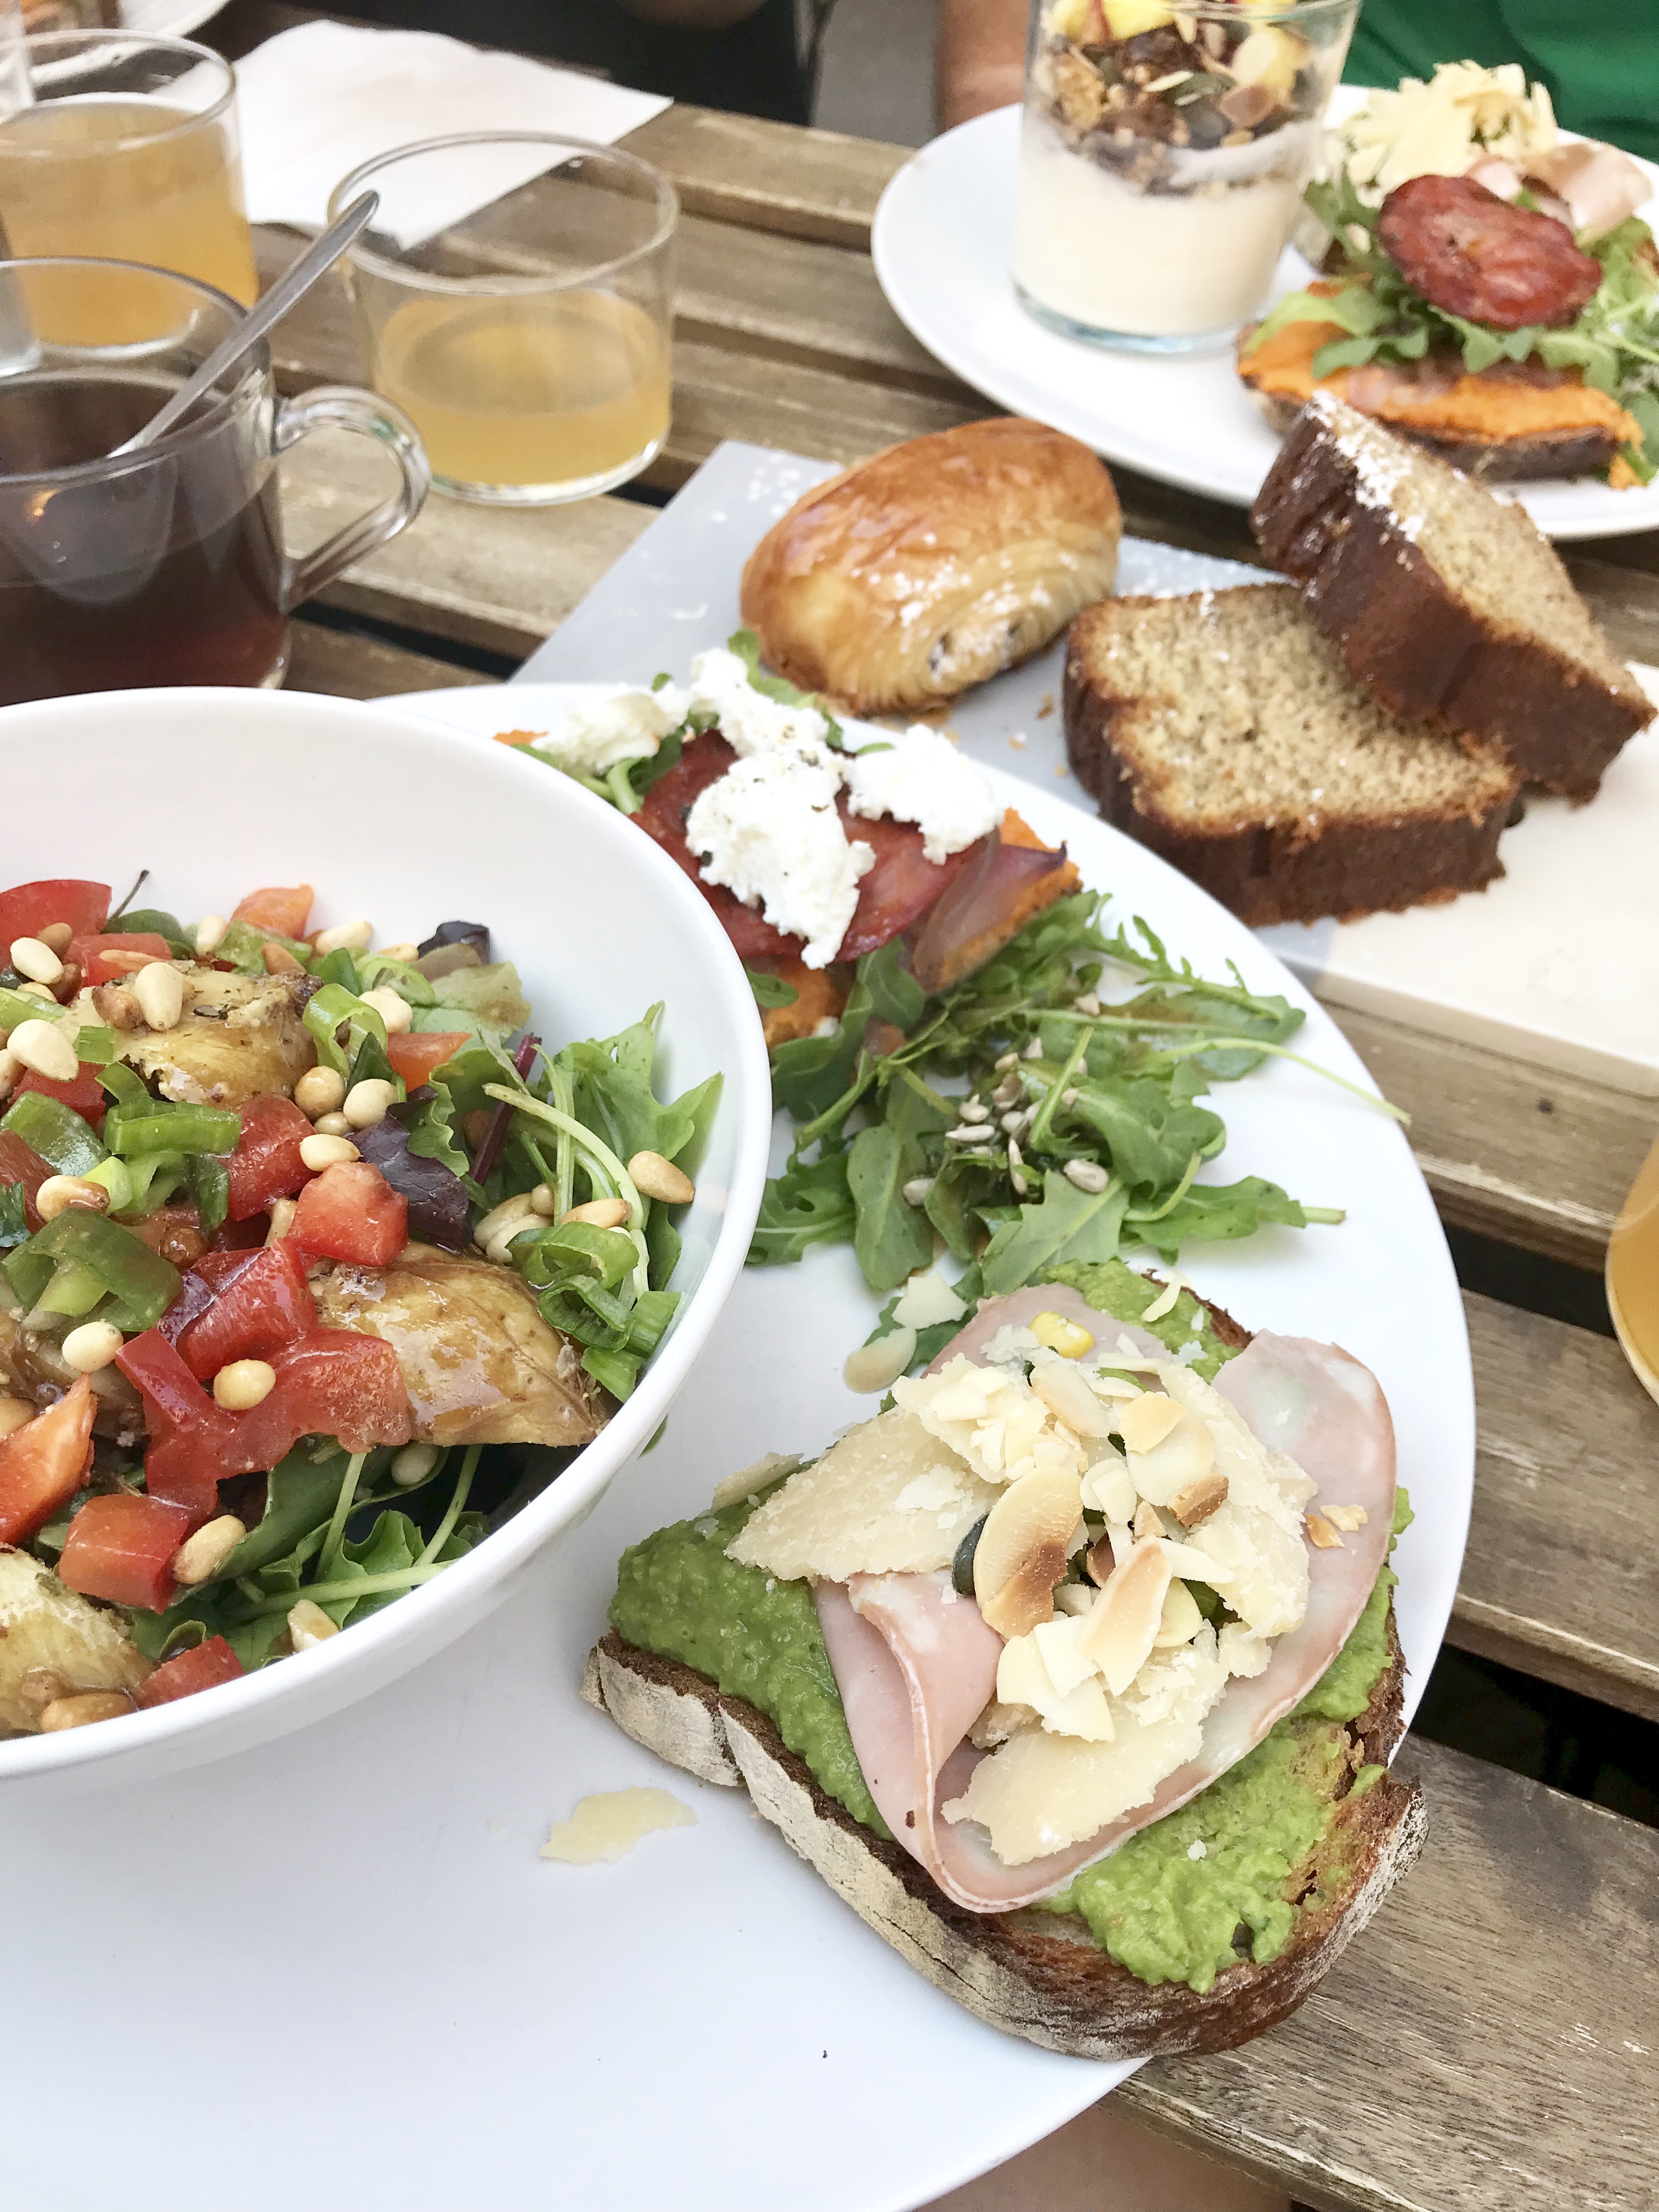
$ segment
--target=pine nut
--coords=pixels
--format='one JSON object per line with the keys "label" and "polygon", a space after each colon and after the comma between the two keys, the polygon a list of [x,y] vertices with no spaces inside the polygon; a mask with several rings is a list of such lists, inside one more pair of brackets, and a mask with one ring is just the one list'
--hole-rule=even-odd
{"label": "pine nut", "polygon": [[294,1099],[300,1109],[313,1121],[322,1115],[337,1110],[343,1103],[346,1092],[345,1079],[336,1069],[317,1065],[300,1077],[295,1087]]}
{"label": "pine nut", "polygon": [[620,1198],[606,1198],[589,1201],[569,1209],[562,1218],[562,1224],[578,1223],[605,1229],[617,1229],[626,1226],[630,1218],[630,1209],[626,1200]]}
{"label": "pine nut", "polygon": [[94,1691],[57,1698],[46,1706],[39,1717],[42,1732],[55,1732],[127,1715],[135,1710],[131,1700],[123,1691]]}
{"label": "pine nut", "polygon": [[336,1110],[324,1113],[317,1116],[313,1126],[317,1133],[326,1136],[349,1136],[351,1127],[343,1111]]}
{"label": "pine nut", "polygon": [[515,1223],[526,1223],[538,1217],[532,1194],[518,1194],[502,1201],[483,1217],[474,1233],[476,1243],[485,1249],[500,1237],[503,1230]]}
{"label": "pine nut", "polygon": [[43,1223],[56,1218],[58,1214],[71,1209],[98,1212],[108,1211],[111,1194],[104,1186],[84,1178],[56,1174],[46,1179],[37,1190],[35,1204]]}
{"label": "pine nut", "polygon": [[345,1096],[343,1110],[345,1121],[352,1128],[367,1129],[376,1126],[385,1119],[396,1095],[393,1085],[385,1079],[367,1079],[354,1085]]}
{"label": "pine nut", "polygon": [[313,1172],[320,1172],[332,1165],[356,1160],[360,1156],[356,1146],[341,1134],[313,1134],[301,1141],[299,1149],[302,1164]]}
{"label": "pine nut", "polygon": [[122,1332],[109,1322],[95,1321],[82,1323],[68,1333],[60,1346],[64,1362],[77,1373],[91,1375],[107,1368],[125,1342]]}
{"label": "pine nut", "polygon": [[282,1198],[274,1201],[270,1210],[270,1225],[265,1241],[267,1246],[279,1243],[290,1233],[297,1209],[297,1201],[290,1198]]}
{"label": "pine nut", "polygon": [[405,964],[413,964],[419,957],[418,945],[408,941],[400,941],[380,948],[380,957],[398,961]]}
{"label": "pine nut", "polygon": [[218,1371],[212,1382],[215,1402],[226,1411],[245,1412],[261,1403],[276,1385],[276,1371],[269,1363],[254,1358],[230,1363]]}
{"label": "pine nut", "polygon": [[314,1647],[338,1633],[337,1625],[313,1601],[301,1598],[289,1612],[287,1620],[295,1653]]}
{"label": "pine nut", "polygon": [[72,925],[65,921],[46,924],[36,933],[40,940],[61,957],[67,951],[73,939],[74,933]]}
{"label": "pine nut", "polygon": [[70,1684],[53,1668],[40,1667],[27,1669],[17,1683],[15,1696],[18,1704],[38,1722],[40,1714],[47,1706],[58,1699],[72,1694]]}
{"label": "pine nut", "polygon": [[64,974],[64,963],[54,951],[37,937],[24,937],[13,941],[9,947],[10,963],[15,970],[29,980],[48,987],[55,986]]}
{"label": "pine nut", "polygon": [[556,1194],[550,1186],[544,1183],[538,1183],[529,1194],[532,1206],[537,1214],[544,1218],[553,1219],[558,1211]]}
{"label": "pine nut", "polygon": [[195,950],[198,958],[206,959],[217,951],[228,932],[229,924],[225,917],[210,914],[198,923],[194,937]]}
{"label": "pine nut", "polygon": [[374,1008],[383,1018],[388,1035],[402,1034],[410,1030],[412,1021],[412,1011],[408,1001],[390,987],[381,986],[362,994],[364,1003]]}
{"label": "pine nut", "polygon": [[184,1011],[184,978],[173,964],[155,960],[138,969],[133,980],[133,991],[149,1028],[162,1033],[177,1026]]}
{"label": "pine nut", "polygon": [[343,949],[355,951],[367,949],[372,942],[374,933],[372,924],[366,919],[360,918],[317,933],[311,940],[314,951],[322,956]]}
{"label": "pine nut", "polygon": [[171,1571],[175,1583],[193,1587],[214,1578],[247,1533],[245,1524],[234,1514],[225,1514],[214,1518],[191,1534],[172,1558]]}
{"label": "pine nut", "polygon": [[643,1195],[672,1206],[690,1203],[696,1194],[692,1180],[659,1153],[643,1149],[634,1155],[628,1164],[629,1176]]}
{"label": "pine nut", "polygon": [[79,1063],[74,1045],[56,1024],[39,1019],[28,1019],[18,1025],[8,1038],[8,1049],[27,1070],[47,1079],[67,1083],[74,1079]]}
{"label": "pine nut", "polygon": [[434,1468],[441,1455],[439,1447],[430,1443],[416,1442],[405,1446],[396,1454],[390,1465],[390,1472],[394,1483],[402,1487],[412,1487],[424,1481]]}
{"label": "pine nut", "polygon": [[304,964],[284,946],[273,940],[267,940],[261,948],[262,961],[267,973],[274,976],[302,976],[307,973]]}
{"label": "pine nut", "polygon": [[10,1435],[33,1418],[34,1408],[25,1401],[9,1395],[0,1395],[0,1440]]}

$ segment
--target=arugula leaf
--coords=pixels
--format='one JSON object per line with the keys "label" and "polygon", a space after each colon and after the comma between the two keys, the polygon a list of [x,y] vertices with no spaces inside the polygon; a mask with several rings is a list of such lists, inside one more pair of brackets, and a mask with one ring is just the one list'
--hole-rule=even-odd
{"label": "arugula leaf", "polygon": [[1115,1257],[1128,1194],[1118,1182],[1097,1194],[1085,1193],[1057,1171],[1048,1170],[1044,1176],[1042,1200],[1020,1205],[1016,1218],[998,1229],[983,1255],[981,1271],[986,1293],[995,1296],[1022,1287],[1045,1269],[1064,1260],[1102,1261]]}
{"label": "arugula leaf", "polygon": [[1267,1222],[1299,1228],[1307,1226],[1310,1217],[1304,1208],[1278,1186],[1255,1176],[1229,1185],[1194,1184],[1170,1210],[1158,1218],[1130,1218],[1125,1224],[1124,1243],[1145,1244],[1171,1261],[1186,1243],[1231,1241],[1250,1236]]}
{"label": "arugula leaf", "polygon": [[831,1150],[810,1164],[794,1157],[781,1176],[768,1179],[748,1256],[749,1264],[777,1264],[798,1261],[810,1245],[821,1242],[848,1242],[856,1230],[857,1211],[848,1182],[848,1162],[846,1152]]}
{"label": "arugula leaf", "polygon": [[781,1009],[796,1003],[799,994],[794,987],[771,975],[745,964],[745,970],[757,1005],[763,1010]]}
{"label": "arugula leaf", "polygon": [[872,1013],[902,1031],[909,1032],[921,1018],[927,1004],[927,994],[902,962],[897,939],[862,957],[858,970],[869,992]]}
{"label": "arugula leaf", "polygon": [[292,1552],[304,1536],[328,1522],[341,1485],[345,1456],[340,1450],[316,1458],[310,1445],[301,1445],[288,1455],[267,1477],[266,1503],[262,1517],[229,1556],[221,1571],[221,1578],[229,1581],[256,1572]]}
{"label": "arugula leaf", "polygon": [[1224,1125],[1215,1113],[1168,1096],[1156,1081],[1139,1079],[1095,1084],[1081,1088],[1070,1113],[1101,1134],[1112,1170],[1129,1187],[1164,1188],[1180,1178],[1194,1152],[1204,1158],[1220,1152],[1224,1143]]}
{"label": "arugula leaf", "polygon": [[917,1268],[927,1265],[933,1252],[933,1228],[923,1209],[908,1205],[902,1194],[904,1183],[924,1172],[926,1164],[919,1143],[889,1120],[864,1129],[854,1139],[847,1161],[846,1181],[855,1206],[854,1250],[866,1280],[876,1289],[896,1289]]}
{"label": "arugula leaf", "polygon": [[840,1100],[852,1085],[863,1046],[866,1026],[872,1009],[870,988],[861,961],[837,1027],[831,1034],[789,1040],[775,1050],[771,1057],[774,1102],[802,1122],[823,1114]]}

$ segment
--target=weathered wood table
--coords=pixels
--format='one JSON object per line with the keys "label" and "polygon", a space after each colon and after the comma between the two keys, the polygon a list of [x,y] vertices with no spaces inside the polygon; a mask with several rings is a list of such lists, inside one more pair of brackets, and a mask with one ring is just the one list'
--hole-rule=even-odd
{"label": "weathered wood table", "polygon": [[[1429,1791],[1433,1834],[1419,1866],[1305,2008],[1285,2027],[1229,2057],[1148,2065],[1118,2094],[1146,2123],[1283,2185],[1308,2205],[1377,2212],[1635,2212],[1659,2203],[1659,1835],[1643,1825],[1417,1736],[1399,1754]],[[673,431],[646,485],[672,489],[726,436],[849,462],[890,441],[994,411],[915,343],[884,304],[867,252],[874,204],[906,149],[676,106],[623,142],[667,173],[683,197]],[[1659,1418],[1607,1337],[1499,1299],[1467,1295],[1480,1419],[1474,1516],[1449,1642],[1646,1720],[1659,1718]],[[648,504],[609,496],[552,510],[489,510],[434,498],[415,526],[328,592],[329,607],[372,621],[369,635],[301,620],[289,686],[361,697],[484,680],[537,647],[653,519]],[[1445,1221],[1510,1249],[1599,1271],[1611,1222],[1659,1121],[1653,1103],[1347,1011],[1340,1018],[1387,1095],[1411,1111],[1413,1144]],[[1570,567],[1617,646],[1630,656],[1659,663],[1659,534],[1570,548]],[[1243,513],[1115,471],[1128,531],[1246,561],[1256,558]],[[284,503],[296,543],[313,543],[375,490],[375,456],[311,441],[285,466]],[[363,375],[343,295],[326,287],[275,334],[280,379],[289,388]],[[235,0],[210,33],[234,57],[304,14],[261,0]],[[261,241],[267,268],[292,255],[291,236]]]}

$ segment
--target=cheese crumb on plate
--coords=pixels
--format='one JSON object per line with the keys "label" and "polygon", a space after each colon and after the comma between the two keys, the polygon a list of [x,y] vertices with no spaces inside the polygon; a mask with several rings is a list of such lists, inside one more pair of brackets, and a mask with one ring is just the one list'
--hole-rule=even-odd
{"label": "cheese crumb on plate", "polygon": [[553,1825],[547,1843],[540,1848],[540,1856],[574,1865],[617,1862],[650,1832],[697,1824],[696,1812],[668,1791],[655,1788],[635,1787],[617,1791],[592,1794],[578,1802],[569,1820]]}

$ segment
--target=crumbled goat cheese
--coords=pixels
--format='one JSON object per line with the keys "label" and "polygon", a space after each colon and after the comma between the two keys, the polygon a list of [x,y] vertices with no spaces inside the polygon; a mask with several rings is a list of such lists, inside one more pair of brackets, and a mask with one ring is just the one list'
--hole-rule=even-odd
{"label": "crumbled goat cheese", "polygon": [[916,824],[923,832],[925,858],[937,864],[994,831],[1004,809],[980,770],[945,737],[923,725],[915,725],[884,750],[867,750],[850,758],[844,774],[852,813],[866,819],[884,816]]}
{"label": "crumbled goat cheese", "polygon": [[693,662],[688,705],[692,714],[712,715],[720,734],[741,759],[783,750],[820,765],[833,759],[827,717],[811,706],[787,704],[771,699],[752,686],[745,662],[726,648],[715,648],[700,653]]}
{"label": "crumbled goat cheese", "polygon": [[847,838],[836,811],[836,778],[832,771],[784,750],[743,758],[698,797],[685,819],[686,841],[701,860],[703,879],[726,888],[747,905],[759,905],[773,927],[806,940],[802,958],[808,968],[823,968],[835,959],[857,904],[859,881],[874,864],[870,845]]}
{"label": "crumbled goat cheese", "polygon": [[550,728],[532,739],[530,748],[568,773],[600,777],[618,763],[649,757],[656,753],[662,739],[683,722],[687,710],[684,694],[672,684],[654,691],[619,684],[591,683],[563,686]]}

